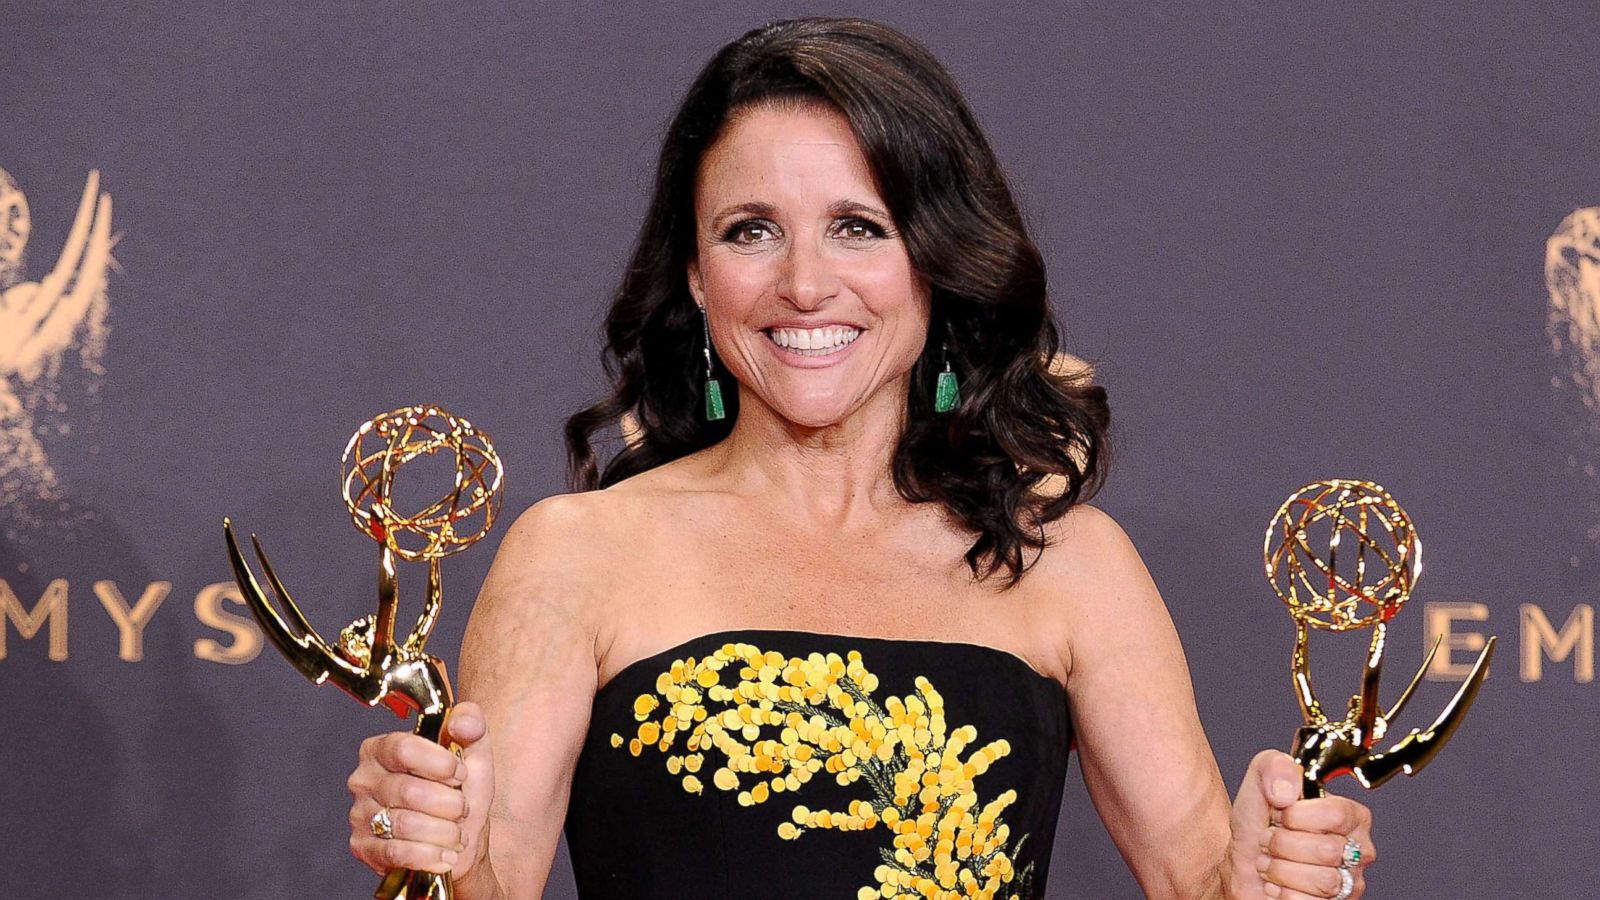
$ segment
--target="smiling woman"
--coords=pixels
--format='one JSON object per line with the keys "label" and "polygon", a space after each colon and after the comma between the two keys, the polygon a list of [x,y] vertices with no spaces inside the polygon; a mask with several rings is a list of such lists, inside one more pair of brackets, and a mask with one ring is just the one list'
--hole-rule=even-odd
{"label": "smiling woman", "polygon": [[[567,421],[572,492],[539,501],[509,529],[475,607],[461,651],[461,702],[448,727],[464,758],[402,732],[369,740],[351,782],[352,850],[371,865],[454,871],[462,900],[540,897],[563,824],[584,900],[698,897],[829,898],[1043,898],[1070,753],[1076,746],[1093,803],[1147,895],[1184,898],[1355,897],[1373,855],[1365,807],[1340,797],[1295,800],[1296,764],[1278,750],[1257,755],[1231,808],[1199,720],[1176,630],[1136,550],[1112,518],[1087,504],[1106,473],[1107,397],[1084,370],[1063,365],[1042,262],[993,153],[951,78],[925,49],[890,27],[859,19],[809,18],[769,24],[722,48],[692,85],[664,140],[648,215],[605,324],[611,394]],[[625,445],[602,466],[594,445],[616,428]]]}
{"label": "smiling woman", "polygon": [[[880,209],[873,178],[857,146],[848,120],[829,106],[765,104],[736,116],[703,159],[696,197],[696,219],[707,224],[697,235],[697,255],[687,263],[689,290],[706,317],[717,353],[741,389],[746,414],[818,428],[846,419],[870,402],[883,407],[875,416],[892,422],[909,392],[910,372],[927,341],[929,295],[889,214]],[[872,197],[870,203],[836,197]]]}
{"label": "smiling woman", "polygon": [[[662,144],[652,203],[606,324],[608,370],[615,374],[614,394],[568,420],[567,436],[575,488],[601,487],[718,443],[732,431],[742,408],[755,402],[803,426],[820,427],[871,401],[870,417],[897,419],[893,471],[898,490],[907,500],[941,502],[972,531],[967,564],[987,576],[1004,567],[1013,584],[1043,545],[1042,525],[1095,494],[1109,464],[1105,394],[1084,369],[1052,369],[1061,338],[1049,308],[1044,262],[1028,233],[997,159],[952,78],[925,48],[891,28],[863,20],[811,19],[777,23],[746,35],[717,53],[690,88]],[[788,347],[810,351],[810,328],[845,326],[862,332],[844,354],[773,353],[772,329],[788,328]],[[599,470],[590,438],[630,417],[634,442]],[[709,421],[698,415],[708,376],[740,385],[727,394],[729,418]],[[945,366],[960,376],[962,404],[936,417],[934,385]],[[707,374],[699,340],[704,314],[714,346]],[[1034,488],[1051,476],[1062,489],[1043,494]]]}

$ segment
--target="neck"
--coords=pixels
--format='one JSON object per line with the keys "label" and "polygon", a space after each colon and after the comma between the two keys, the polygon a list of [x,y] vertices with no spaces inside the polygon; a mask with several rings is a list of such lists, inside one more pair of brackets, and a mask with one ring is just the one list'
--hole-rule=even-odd
{"label": "neck", "polygon": [[905,416],[907,380],[884,384],[864,405],[839,422],[817,428],[788,421],[748,390],[741,395],[739,416],[729,436],[713,448],[712,463],[733,492],[771,506],[774,513],[801,526],[845,531],[876,526],[892,509],[905,503],[893,485],[892,461]]}

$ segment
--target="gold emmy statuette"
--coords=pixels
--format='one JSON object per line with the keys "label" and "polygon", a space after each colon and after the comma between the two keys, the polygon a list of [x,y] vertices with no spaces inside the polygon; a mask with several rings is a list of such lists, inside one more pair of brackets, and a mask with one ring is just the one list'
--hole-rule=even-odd
{"label": "gold emmy statuette", "polygon": [[[1409,517],[1385,489],[1370,481],[1330,479],[1306,484],[1287,499],[1272,518],[1265,535],[1264,558],[1267,577],[1296,622],[1296,637],[1292,668],[1297,695],[1306,723],[1296,731],[1291,753],[1303,768],[1302,797],[1323,797],[1329,780],[1348,773],[1365,788],[1374,789],[1400,771],[1413,776],[1438,754],[1460,724],[1486,678],[1496,638],[1491,635],[1464,682],[1439,716],[1426,729],[1416,729],[1386,750],[1374,750],[1419,683],[1440,643],[1436,639],[1414,678],[1387,712],[1380,705],[1378,694],[1387,625],[1409,597],[1420,570],[1420,544]],[[1330,721],[1313,691],[1308,656],[1310,628],[1341,632],[1369,628],[1373,630],[1359,693],[1351,696],[1345,718]],[[1338,571],[1339,555],[1354,553],[1353,573],[1346,556],[1346,571]]]}
{"label": "gold emmy statuette", "polygon": [[[434,406],[411,406],[389,412],[363,423],[347,443],[342,460],[343,496],[355,526],[379,544],[378,603],[376,615],[363,616],[341,631],[336,645],[330,646],[310,624],[288,594],[254,534],[251,539],[278,604],[269,603],[241,553],[229,521],[224,519],[227,547],[235,577],[251,611],[270,641],[299,671],[317,685],[329,681],[369,707],[384,705],[402,718],[416,711],[415,733],[436,742],[447,742],[446,721],[454,701],[444,661],[424,652],[424,644],[437,617],[441,601],[440,559],[465,549],[488,533],[498,511],[503,475],[500,460],[488,436],[467,421]],[[391,504],[395,479],[403,464],[442,452],[454,458],[454,480],[442,498],[413,513],[401,513]],[[395,558],[428,563],[427,590],[420,617],[403,643],[393,636],[398,602]],[[454,896],[450,875],[395,868],[389,871],[373,895],[380,900],[448,900]]]}

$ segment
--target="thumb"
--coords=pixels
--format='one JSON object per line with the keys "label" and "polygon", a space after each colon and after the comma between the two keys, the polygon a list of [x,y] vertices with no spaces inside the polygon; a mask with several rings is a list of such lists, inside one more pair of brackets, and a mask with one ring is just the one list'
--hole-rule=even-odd
{"label": "thumb", "polygon": [[451,739],[460,747],[459,753],[466,767],[464,786],[471,807],[486,811],[493,792],[494,769],[490,742],[486,740],[488,729],[486,716],[481,706],[471,702],[463,702],[452,709],[447,725]]}
{"label": "thumb", "polygon": [[1290,755],[1280,750],[1268,749],[1260,752],[1252,760],[1242,781],[1234,803],[1233,818],[1235,826],[1263,827],[1269,821],[1272,809],[1283,809],[1293,804],[1300,796],[1301,767]]}
{"label": "thumb", "polygon": [[481,707],[476,703],[469,701],[456,705],[451,711],[447,723],[448,736],[465,750],[485,738],[487,731],[486,717]]}
{"label": "thumb", "polygon": [[452,708],[446,724],[450,739],[457,744],[466,772],[461,784],[464,802],[461,823],[461,837],[464,849],[453,871],[454,878],[462,878],[486,857],[488,818],[494,795],[494,773],[490,742],[485,740],[488,730],[487,719],[481,705],[471,702],[462,702]]}

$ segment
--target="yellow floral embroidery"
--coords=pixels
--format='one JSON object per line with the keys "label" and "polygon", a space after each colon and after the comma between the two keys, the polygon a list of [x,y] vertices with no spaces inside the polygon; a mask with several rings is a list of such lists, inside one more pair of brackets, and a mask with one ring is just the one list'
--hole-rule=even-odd
{"label": "yellow floral embroidery", "polygon": [[[818,773],[832,775],[841,786],[865,781],[872,798],[852,800],[846,810],[813,810],[798,804],[776,833],[792,841],[810,829],[866,830],[881,827],[893,833],[892,847],[880,848],[883,863],[874,869],[875,884],[860,887],[856,898],[985,898],[1030,898],[1032,863],[1017,871],[1012,864],[1027,835],[1008,848],[1009,827],[999,816],[1018,796],[1010,789],[980,807],[973,781],[1011,751],[1004,738],[969,751],[978,734],[971,724],[947,732],[943,698],[925,677],[917,676],[913,694],[873,699],[879,678],[864,668],[859,651],[790,657],[746,643],[727,643],[703,659],[678,660],[658,676],[654,694],[641,694],[632,705],[638,729],[630,740],[614,733],[609,743],[639,757],[648,745],[666,754],[666,767],[690,793],[703,794],[702,770],[708,754],[716,750],[727,762],[708,774],[712,786],[733,793],[742,807],[763,803],[779,794],[796,791]],[[684,734],[682,751],[673,749]]]}

